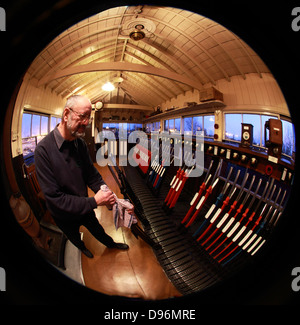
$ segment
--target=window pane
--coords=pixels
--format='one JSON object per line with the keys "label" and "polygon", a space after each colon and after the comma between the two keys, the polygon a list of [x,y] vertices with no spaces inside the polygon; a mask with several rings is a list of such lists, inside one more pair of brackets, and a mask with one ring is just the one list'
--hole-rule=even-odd
{"label": "window pane", "polygon": [[[105,131],[110,131],[114,133],[116,137],[118,136],[119,124],[120,123],[103,123],[102,125],[102,129],[104,132],[104,136],[106,136]],[[110,133],[107,134],[110,135]]]}
{"label": "window pane", "polygon": [[170,119],[169,122],[169,130],[174,131],[174,119]]}
{"label": "window pane", "polygon": [[192,132],[192,117],[187,117],[189,118],[184,118],[184,134],[190,134],[191,136]]}
{"label": "window pane", "polygon": [[119,123],[119,138],[126,139],[127,137],[128,127],[128,123]]}
{"label": "window pane", "polygon": [[204,116],[204,136],[213,137],[214,135],[214,116],[212,115],[210,116]]}
{"label": "window pane", "polygon": [[48,134],[48,130],[49,118],[46,116],[41,116],[41,135],[46,135]]}
{"label": "window pane", "polygon": [[58,118],[54,116],[52,116],[51,119],[50,131],[51,131],[55,128],[58,123],[60,123],[60,118]]}
{"label": "window pane", "polygon": [[41,116],[39,115],[33,115],[32,118],[32,136],[35,136],[40,135],[40,122]]}
{"label": "window pane", "polygon": [[165,120],[164,123],[164,131],[169,131],[168,122],[168,120]]}
{"label": "window pane", "polygon": [[254,114],[243,114],[243,123],[253,124],[253,144],[256,145],[260,145],[261,135],[261,128],[260,115]]}
{"label": "window pane", "polygon": [[175,131],[176,133],[180,133],[180,124],[181,120],[182,119],[179,118],[175,119]]}
{"label": "window pane", "polygon": [[241,139],[241,131],[242,115],[240,114],[225,114],[225,139],[240,141]]}
{"label": "window pane", "polygon": [[130,123],[129,126],[129,131],[132,132],[138,130],[138,124],[132,123]]}
{"label": "window pane", "polygon": [[159,122],[155,122],[154,127],[154,131],[160,131],[160,120]]}
{"label": "window pane", "polygon": [[193,135],[196,135],[196,131],[202,131],[203,129],[203,116],[197,116],[193,117]]}
{"label": "window pane", "polygon": [[30,137],[31,125],[31,120],[32,114],[23,113],[22,124],[22,138],[25,138]]}
{"label": "window pane", "polygon": [[292,154],[294,150],[294,140],[295,142],[294,133],[293,124],[290,122],[283,120],[282,119],[283,137],[283,141],[282,152],[290,156],[292,156]]}
{"label": "window pane", "polygon": [[36,146],[36,137],[29,137],[31,138],[23,139],[22,138],[22,142],[23,156],[26,156],[30,154],[33,154]]}

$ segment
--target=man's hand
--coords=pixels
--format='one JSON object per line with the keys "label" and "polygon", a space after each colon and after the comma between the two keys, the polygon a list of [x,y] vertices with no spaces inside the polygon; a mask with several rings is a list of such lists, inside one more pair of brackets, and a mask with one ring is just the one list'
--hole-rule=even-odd
{"label": "man's hand", "polygon": [[102,206],[106,205],[111,206],[115,203],[115,198],[113,194],[113,192],[109,191],[105,191],[99,190],[95,195],[94,197],[98,206]]}

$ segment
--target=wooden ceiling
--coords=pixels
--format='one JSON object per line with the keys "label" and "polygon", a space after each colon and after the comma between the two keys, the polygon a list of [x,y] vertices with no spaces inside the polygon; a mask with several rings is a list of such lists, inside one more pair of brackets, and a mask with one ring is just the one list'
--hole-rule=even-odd
{"label": "wooden ceiling", "polygon": [[[240,75],[245,79],[248,73],[255,73],[259,74],[269,72],[268,68],[255,52],[236,35],[218,23],[198,14],[184,10],[168,7],[146,6],[124,6],[106,10],[75,24],[54,39],[36,58],[27,71],[33,83],[38,87],[46,87],[64,98],[68,97],[73,94],[87,95],[93,103],[100,101],[106,103],[123,105],[127,104],[139,105],[145,109],[152,109],[158,105],[189,90],[200,89],[207,84],[214,85],[218,79],[226,79],[229,83],[232,76]],[[132,40],[129,35],[136,29],[143,32],[145,37],[139,40]],[[113,82],[116,88],[111,92],[102,91],[102,85],[108,81]]]}

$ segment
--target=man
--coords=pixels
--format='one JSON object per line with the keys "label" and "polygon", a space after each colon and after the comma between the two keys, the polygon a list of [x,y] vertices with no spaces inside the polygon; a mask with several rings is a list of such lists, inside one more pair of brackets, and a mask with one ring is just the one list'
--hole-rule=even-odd
{"label": "man", "polygon": [[[68,99],[63,112],[61,123],[42,140],[38,144],[35,151],[35,159],[36,171],[39,183],[46,200],[47,206],[57,225],[65,234],[71,242],[83,252],[87,257],[92,258],[93,254],[87,249],[80,237],[79,227],[83,225],[89,230],[94,237],[109,248],[128,249],[128,245],[121,243],[115,243],[111,237],[106,234],[103,228],[99,223],[95,215],[94,209],[102,205],[112,206],[115,202],[115,197],[111,191],[103,192],[99,187],[105,183],[93,164],[88,152],[87,146],[82,138],[85,133],[85,128],[89,124],[92,107],[90,101],[86,97],[80,96],[73,96]],[[92,189],[95,194],[93,197],[88,197],[87,186]]]}

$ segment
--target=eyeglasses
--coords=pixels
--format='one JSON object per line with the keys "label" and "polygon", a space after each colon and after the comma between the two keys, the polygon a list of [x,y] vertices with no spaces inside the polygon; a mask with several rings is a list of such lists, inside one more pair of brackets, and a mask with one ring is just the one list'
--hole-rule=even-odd
{"label": "eyeglasses", "polygon": [[91,116],[89,115],[79,113],[73,110],[73,109],[69,107],[70,110],[77,115],[82,122],[84,122],[88,121],[89,124],[91,121]]}

